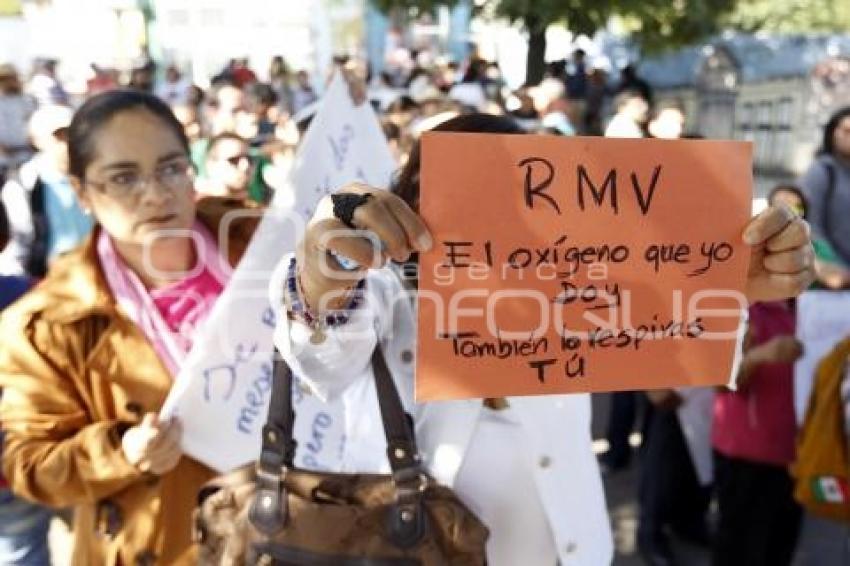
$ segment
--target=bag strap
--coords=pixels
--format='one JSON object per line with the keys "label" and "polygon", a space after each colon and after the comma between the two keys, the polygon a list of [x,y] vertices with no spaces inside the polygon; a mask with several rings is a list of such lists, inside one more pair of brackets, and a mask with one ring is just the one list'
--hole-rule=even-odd
{"label": "bag strap", "polygon": [[[399,545],[414,544],[424,530],[424,516],[420,503],[420,495],[427,484],[427,477],[423,475],[413,430],[409,424],[398,392],[380,346],[376,346],[371,358],[382,422],[387,442],[387,453],[396,490],[396,503],[389,519],[390,533]],[[262,447],[257,466],[257,492],[250,513],[252,523],[270,537],[284,527],[287,513],[285,494],[283,490],[283,475],[287,469],[294,468],[294,458],[297,446],[294,436],[295,411],[292,404],[293,376],[291,369],[276,349],[273,364],[273,383],[267,420],[263,428]]]}
{"label": "bag strap", "polygon": [[295,417],[292,401],[293,378],[291,370],[276,348],[273,357],[272,378],[272,390],[266,422],[262,430],[262,442],[261,451],[256,466],[256,493],[249,512],[249,520],[259,530],[268,536],[273,536],[284,528],[288,512],[286,495],[283,489],[283,471],[292,467],[297,446],[293,435]]}

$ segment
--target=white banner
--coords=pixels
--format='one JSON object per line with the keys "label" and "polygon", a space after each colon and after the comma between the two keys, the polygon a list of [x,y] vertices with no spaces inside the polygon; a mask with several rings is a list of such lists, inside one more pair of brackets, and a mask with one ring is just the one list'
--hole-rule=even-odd
{"label": "white banner", "polygon": [[[177,414],[183,425],[183,449],[186,454],[220,472],[226,472],[256,459],[261,445],[260,433],[266,417],[271,388],[274,314],[268,299],[268,285],[274,268],[284,255],[293,251],[305,224],[321,197],[349,182],[358,181],[377,187],[388,187],[396,166],[372,108],[367,104],[354,107],[345,82],[338,73],[328,89],[296,155],[289,188],[279,188],[272,206],[265,213],[249,247],[201,331],[161,412],[164,419]],[[296,414],[295,436],[299,444],[295,465],[312,469],[337,469],[344,446],[344,415],[341,401],[325,404],[299,387],[293,396]],[[246,209],[242,215],[260,214]]]}
{"label": "white banner", "polygon": [[821,360],[831,351],[838,342],[850,335],[850,292],[824,291],[807,291],[800,296],[797,303],[797,338],[803,343],[803,355],[795,364],[794,394],[795,398],[795,411],[798,424],[803,422],[813,387],[816,369]]}

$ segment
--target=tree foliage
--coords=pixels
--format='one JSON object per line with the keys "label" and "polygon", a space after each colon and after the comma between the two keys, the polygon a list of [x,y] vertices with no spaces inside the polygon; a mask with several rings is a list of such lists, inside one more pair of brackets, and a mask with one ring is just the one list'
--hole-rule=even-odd
{"label": "tree foliage", "polygon": [[850,1],[846,0],[738,0],[735,9],[722,21],[723,26],[747,32],[764,31],[785,33],[806,32],[850,32]]}
{"label": "tree foliage", "polygon": [[[529,33],[530,44],[528,82],[535,83],[541,74],[543,52],[545,51],[545,30],[551,24],[563,22],[572,33],[590,35],[614,21],[618,23],[645,53],[659,52],[695,43],[723,29],[737,29],[748,32],[761,30],[784,32],[827,31],[850,30],[850,0],[487,0],[487,4],[493,14],[523,25]],[[384,11],[400,9],[413,13],[432,11],[439,6],[454,6],[458,0],[373,0],[374,4]]]}

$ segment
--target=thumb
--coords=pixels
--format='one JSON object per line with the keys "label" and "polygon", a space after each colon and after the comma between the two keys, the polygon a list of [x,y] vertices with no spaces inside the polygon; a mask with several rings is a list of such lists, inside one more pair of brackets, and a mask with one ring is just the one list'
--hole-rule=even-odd
{"label": "thumb", "polygon": [[159,420],[157,414],[152,412],[145,414],[141,423],[141,426],[147,428],[157,428],[159,424]]}

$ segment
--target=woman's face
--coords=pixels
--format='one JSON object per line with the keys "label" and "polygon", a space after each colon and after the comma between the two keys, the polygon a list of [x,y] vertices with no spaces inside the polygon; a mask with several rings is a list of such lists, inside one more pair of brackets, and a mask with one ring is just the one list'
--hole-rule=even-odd
{"label": "woman's face", "polygon": [[120,242],[143,245],[160,230],[186,230],[191,228],[195,215],[193,173],[190,161],[179,139],[161,119],[145,109],[133,109],[118,114],[96,131],[94,159],[87,166],[84,179],[72,179],[83,205],[90,210],[106,232]]}
{"label": "woman's face", "polygon": [[834,152],[838,155],[850,159],[850,116],[845,116],[838,124],[833,135],[833,142]]}

